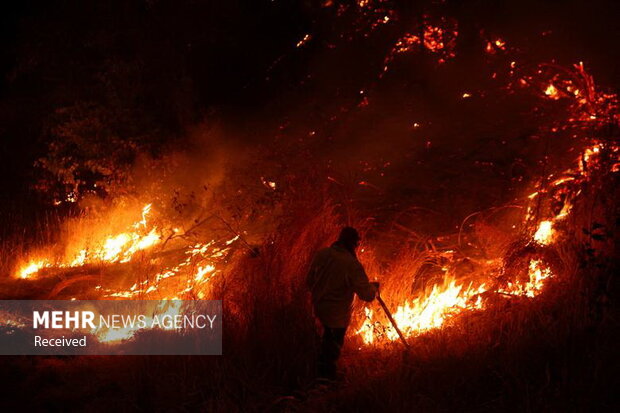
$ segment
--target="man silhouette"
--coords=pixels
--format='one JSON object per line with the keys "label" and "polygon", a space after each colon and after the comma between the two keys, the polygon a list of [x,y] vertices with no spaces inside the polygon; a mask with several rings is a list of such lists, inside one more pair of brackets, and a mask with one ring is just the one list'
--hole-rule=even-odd
{"label": "man silhouette", "polygon": [[345,335],[351,316],[353,299],[355,294],[361,299],[369,302],[374,299],[379,287],[379,283],[369,281],[363,266],[356,257],[356,250],[359,245],[360,237],[356,229],[349,227],[344,227],[341,231],[337,241],[330,246],[319,251],[312,262],[307,278],[307,285],[312,294],[312,301],[315,315],[320,321],[323,327],[323,333],[318,364],[318,373],[320,378],[332,380],[336,378],[336,369]]}

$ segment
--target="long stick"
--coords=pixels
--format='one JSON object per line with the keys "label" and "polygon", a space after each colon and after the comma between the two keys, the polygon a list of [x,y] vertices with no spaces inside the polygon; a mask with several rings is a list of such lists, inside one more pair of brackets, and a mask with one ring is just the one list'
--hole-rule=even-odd
{"label": "long stick", "polygon": [[386,315],[394,328],[398,334],[402,342],[405,346],[405,347],[409,348],[409,345],[405,339],[401,331],[398,327],[391,313],[382,299],[378,292],[377,293],[376,298],[383,309]]}

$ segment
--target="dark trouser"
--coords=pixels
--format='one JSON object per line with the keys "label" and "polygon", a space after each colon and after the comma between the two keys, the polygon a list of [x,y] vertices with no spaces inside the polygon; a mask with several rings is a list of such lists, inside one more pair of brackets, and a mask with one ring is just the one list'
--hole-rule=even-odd
{"label": "dark trouser", "polygon": [[323,326],[324,330],[322,338],[320,353],[318,361],[318,374],[320,378],[335,379],[336,377],[337,363],[343,345],[346,329],[347,328],[332,328]]}

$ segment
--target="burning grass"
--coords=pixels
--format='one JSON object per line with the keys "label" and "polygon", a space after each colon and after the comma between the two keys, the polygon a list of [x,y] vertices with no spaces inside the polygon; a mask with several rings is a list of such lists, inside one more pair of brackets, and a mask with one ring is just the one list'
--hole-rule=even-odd
{"label": "burning grass", "polygon": [[[541,408],[563,409],[568,406],[588,408],[596,398],[598,407],[610,407],[613,382],[601,382],[598,376],[611,377],[603,360],[613,354],[615,341],[611,320],[602,312],[601,291],[593,295],[583,295],[584,290],[597,291],[601,276],[609,273],[610,267],[600,268],[598,259],[583,263],[579,250],[572,242],[561,242],[555,248],[567,268],[534,299],[525,296],[509,299],[496,295],[487,299],[485,311],[469,311],[438,328],[410,336],[411,349],[405,352],[398,342],[385,346],[364,346],[354,337],[349,338],[342,363],[347,379],[341,387],[327,394],[310,397],[302,409],[317,410],[332,409],[455,410],[476,408],[483,410]],[[123,357],[122,362],[106,357],[58,358],[22,358],[6,360],[4,372],[10,391],[18,395],[35,385],[43,388],[32,400],[30,406],[59,406],[122,408],[132,405],[141,407],[178,408],[180,399],[184,408],[285,410],[296,407],[276,400],[278,395],[305,386],[312,376],[316,343],[307,337],[313,337],[313,325],[300,276],[309,258],[308,244],[320,246],[329,240],[339,223],[331,205],[320,210],[315,207],[291,211],[296,219],[283,224],[288,231],[277,230],[258,258],[242,253],[235,262],[235,269],[222,278],[218,293],[226,302],[225,356],[220,358],[190,357]],[[395,264],[399,268],[418,269],[431,259],[432,254],[418,254],[418,263],[405,260],[406,252]],[[579,201],[573,210],[580,215],[592,207]],[[597,387],[581,387],[582,379],[598,383]],[[587,337],[591,328],[600,331],[595,341]],[[604,223],[600,205],[595,210],[595,218]],[[571,395],[562,402],[553,394]],[[329,224],[317,232],[317,222]],[[75,392],[65,392],[68,385],[76,388]],[[530,256],[521,252],[520,256],[527,262]],[[580,228],[585,222],[577,221],[573,224]],[[86,386],[72,386],[86,380]],[[402,289],[412,291],[410,283]]]}
{"label": "burning grass", "polygon": [[[517,297],[489,296],[471,286],[462,275],[484,273],[485,263],[457,260],[454,253],[413,248],[401,251],[390,272],[382,272],[386,299],[393,309],[399,298],[423,291],[422,299],[409,301],[411,310],[452,300],[451,311],[425,317],[425,312],[402,313],[409,318],[397,319],[405,331],[412,321],[408,334],[412,350],[404,351],[398,342],[389,345],[394,333],[385,330],[386,345],[362,346],[363,340],[351,332],[342,364],[348,377],[341,388],[325,395],[311,396],[304,409],[346,408],[363,410],[368,408],[442,410],[468,409],[474,406],[481,409],[534,408],[561,408],[566,405],[549,396],[555,392],[574,395],[565,403],[586,408],[592,398],[599,398],[600,406],[608,406],[607,392],[611,382],[596,388],[580,389],[575,375],[594,381],[608,369],[594,366],[613,352],[613,334],[601,334],[594,343],[583,336],[589,328],[605,330],[609,320],[592,314],[600,309],[599,295],[584,295],[581,291],[597,289],[599,277],[608,273],[609,268],[598,268],[599,259],[578,266],[580,251],[571,239],[558,238],[553,247],[566,269],[556,275],[534,299],[519,293]],[[291,205],[289,219],[276,230],[256,257],[240,248],[223,276],[212,279],[214,293],[226,303],[225,356],[221,358],[187,357],[124,357],[122,363],[107,357],[13,359],[7,362],[5,371],[11,392],[18,394],[35,385],[45,389],[32,400],[32,406],[70,405],[87,408],[95,404],[109,408],[128,406],[177,408],[180,394],[185,408],[241,409],[252,408],[279,410],[289,408],[276,401],[278,395],[306,385],[312,376],[316,347],[313,324],[302,279],[311,251],[328,242],[341,224],[334,207],[324,199]],[[589,191],[572,206],[577,218],[570,218],[574,228],[584,227],[583,216],[605,223],[604,206],[593,207],[587,202]],[[551,247],[539,245],[538,249],[509,248],[513,267],[520,260],[528,264],[539,258],[551,263],[551,255],[543,251]],[[454,316],[463,293],[472,293],[483,301],[485,311],[473,309]],[[64,389],[87,378],[89,384],[70,394]],[[46,277],[29,280],[18,279],[13,282],[44,282]],[[426,279],[404,278],[400,274],[417,274]],[[368,261],[369,270],[376,271],[378,265]],[[245,390],[240,394],[229,390],[240,386]],[[28,369],[28,379],[19,380]]]}
{"label": "burning grass", "polygon": [[[564,197],[554,216],[541,220],[540,203],[538,207],[538,223],[533,234],[526,231],[514,240],[513,251],[507,250],[500,256],[482,261],[457,278],[455,263],[465,258],[463,253],[459,254],[453,250],[418,253],[417,258],[433,263],[437,268],[442,281],[430,280],[424,289],[412,292],[418,297],[409,300],[410,292],[396,294],[388,287],[387,291],[391,302],[397,306],[393,317],[406,337],[416,336],[441,327],[453,318],[466,312],[486,309],[486,296],[497,294],[509,298],[519,296],[534,298],[542,292],[546,283],[557,274],[558,270],[566,267],[553,258],[549,260],[544,251],[553,251],[548,248],[561,239],[554,227],[568,218],[573,205],[580,195],[580,190]],[[362,336],[364,343],[369,344],[379,341],[396,341],[399,335],[386,320],[376,321],[374,310],[365,307],[365,320],[356,333]],[[585,149],[576,162],[577,167],[563,173],[572,174],[573,178],[584,185],[589,182],[593,174],[608,173],[612,171],[616,161],[597,163],[591,156],[599,145]],[[400,284],[420,273],[420,263],[417,270],[411,271],[406,264],[395,268],[399,271],[405,271],[385,278]],[[520,226],[528,228],[527,222],[533,219],[533,196],[527,196],[530,203],[525,209],[526,213]],[[589,159],[590,169],[578,169],[585,158]],[[516,259],[525,257],[523,270]],[[564,183],[555,181],[552,186],[556,187]],[[400,259],[409,260],[406,255]],[[549,213],[553,214],[553,209],[549,209]]]}

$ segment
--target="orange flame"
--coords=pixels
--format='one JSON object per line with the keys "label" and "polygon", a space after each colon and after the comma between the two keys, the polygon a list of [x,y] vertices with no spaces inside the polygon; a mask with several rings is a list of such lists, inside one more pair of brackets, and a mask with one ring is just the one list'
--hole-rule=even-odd
{"label": "orange flame", "polygon": [[554,234],[553,225],[553,221],[545,220],[540,223],[537,231],[534,236],[534,240],[538,242],[539,244],[544,245],[548,245],[552,242]]}
{"label": "orange flame", "polygon": [[74,256],[65,261],[49,258],[43,258],[31,259],[18,270],[17,274],[18,278],[33,278],[41,269],[54,267],[59,268],[77,267],[92,263],[102,262],[113,263],[119,262],[124,263],[130,261],[137,252],[151,248],[160,242],[160,234],[156,226],[148,230],[148,216],[151,210],[151,204],[147,204],[142,208],[140,220],[136,222],[125,232],[111,236],[80,249]]}
{"label": "orange flame", "polygon": [[541,260],[530,260],[528,273],[529,279],[525,284],[517,282],[518,283],[508,283],[507,287],[498,291],[506,294],[524,296],[532,298],[536,296],[542,289],[544,285],[544,281],[553,275],[550,269],[543,264]]}
{"label": "orange flame", "polygon": [[[464,310],[479,309],[484,308],[479,294],[483,293],[486,289],[484,283],[476,288],[470,284],[466,286],[462,284],[458,285],[455,279],[450,280],[446,279],[442,286],[436,285],[425,295],[404,303],[398,307],[393,317],[403,334],[407,337],[415,336],[427,331],[440,327],[454,315]],[[384,335],[387,340],[394,341],[398,339],[398,334],[392,326],[378,326],[373,320],[373,310],[365,308],[366,318],[364,323],[356,333],[361,335],[364,343],[369,344],[373,342],[377,334]]]}

